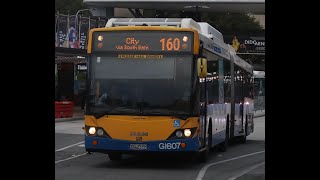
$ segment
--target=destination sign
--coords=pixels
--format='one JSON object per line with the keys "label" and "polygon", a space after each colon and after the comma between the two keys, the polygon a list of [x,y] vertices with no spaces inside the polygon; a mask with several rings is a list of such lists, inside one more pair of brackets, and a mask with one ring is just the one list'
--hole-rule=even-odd
{"label": "destination sign", "polygon": [[93,37],[93,43],[92,52],[103,52],[108,51],[119,52],[135,52],[140,51],[149,52],[192,52],[193,48],[193,33],[180,31],[179,32],[173,31],[105,31],[101,32],[94,32]]}
{"label": "destination sign", "polygon": [[141,55],[125,54],[120,54],[119,53],[118,58],[123,59],[154,59],[152,60],[157,59],[163,59],[163,55]]}

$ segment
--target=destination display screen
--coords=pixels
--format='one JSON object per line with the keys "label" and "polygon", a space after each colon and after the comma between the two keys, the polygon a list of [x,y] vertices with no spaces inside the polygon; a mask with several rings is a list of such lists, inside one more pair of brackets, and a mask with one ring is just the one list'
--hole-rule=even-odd
{"label": "destination display screen", "polygon": [[171,31],[104,31],[102,32],[93,32],[93,39],[92,52],[104,52],[108,51],[117,52],[137,52],[141,51],[146,52],[150,51],[151,52],[193,52],[193,32]]}

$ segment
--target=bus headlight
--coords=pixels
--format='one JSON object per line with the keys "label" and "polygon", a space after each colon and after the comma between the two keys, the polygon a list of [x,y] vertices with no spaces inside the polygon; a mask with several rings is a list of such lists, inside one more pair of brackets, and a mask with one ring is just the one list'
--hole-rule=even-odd
{"label": "bus headlight", "polygon": [[95,127],[89,126],[85,126],[85,134],[88,136],[95,137],[104,138],[108,138],[112,139],[111,138],[107,132],[101,127]]}
{"label": "bus headlight", "polygon": [[90,127],[89,130],[89,134],[93,135],[94,133],[95,135],[96,131],[95,127]]}
{"label": "bus headlight", "polygon": [[184,136],[183,135],[182,131],[177,131],[176,134],[176,136],[180,138],[180,137]]}
{"label": "bus headlight", "polygon": [[184,130],[184,134],[186,137],[190,137],[191,135],[192,134],[190,129],[186,129]]}
{"label": "bus headlight", "polygon": [[194,127],[192,128],[181,129],[177,129],[166,139],[168,140],[183,139],[187,139],[193,137],[195,135],[197,128],[198,127]]}
{"label": "bus headlight", "polygon": [[98,135],[101,136],[103,135],[103,130],[102,129],[98,129],[97,132]]}

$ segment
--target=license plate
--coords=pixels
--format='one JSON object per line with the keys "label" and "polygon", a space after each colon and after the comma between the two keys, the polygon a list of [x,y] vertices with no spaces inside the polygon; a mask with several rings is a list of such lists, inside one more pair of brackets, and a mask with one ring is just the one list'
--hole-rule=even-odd
{"label": "license plate", "polygon": [[147,144],[130,144],[130,149],[133,150],[147,150]]}

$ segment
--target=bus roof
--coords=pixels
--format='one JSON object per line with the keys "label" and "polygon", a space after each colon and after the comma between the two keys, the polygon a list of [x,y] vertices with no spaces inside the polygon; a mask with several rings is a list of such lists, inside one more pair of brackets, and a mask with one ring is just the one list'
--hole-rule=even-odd
{"label": "bus roof", "polygon": [[251,73],[253,72],[253,66],[248,63],[240,57],[236,55],[234,48],[228,44],[224,43],[223,35],[216,29],[209,24],[205,22],[197,22],[190,18],[110,18],[106,24],[106,28],[122,26],[166,26],[180,28],[187,28],[196,30],[199,34],[199,38],[203,43],[203,47],[209,51],[230,61],[233,56],[234,63]]}

